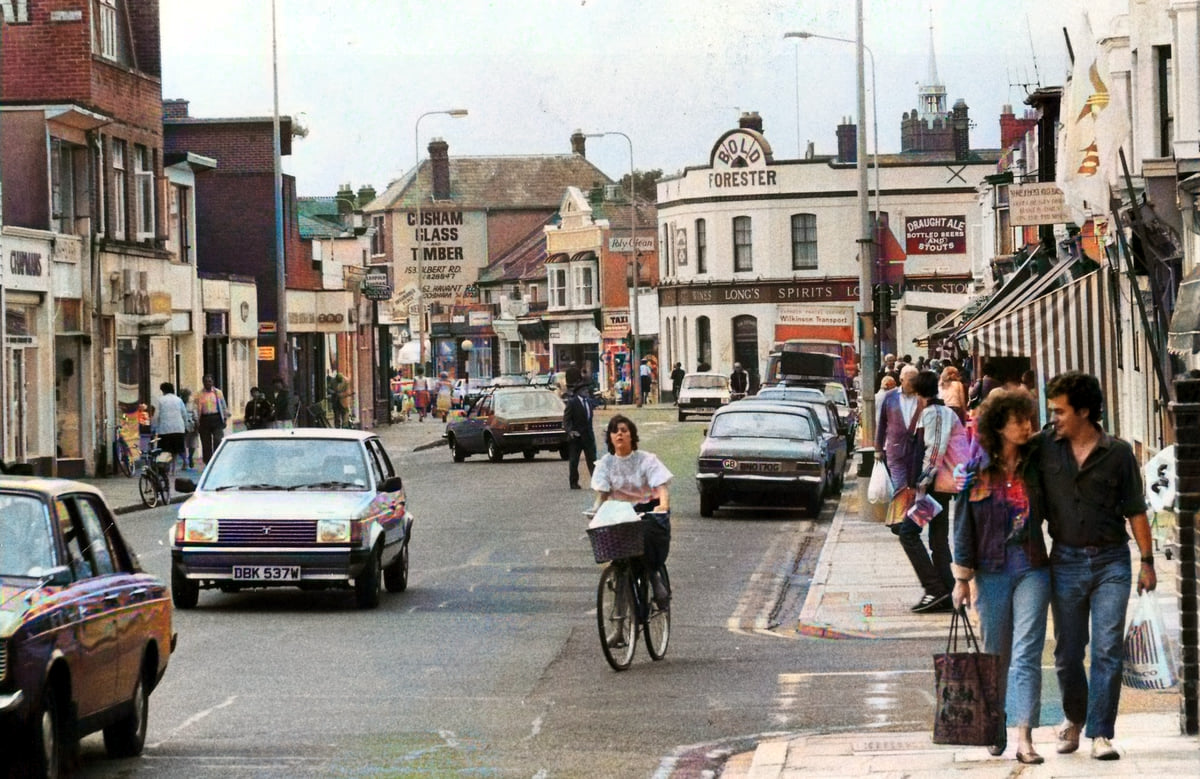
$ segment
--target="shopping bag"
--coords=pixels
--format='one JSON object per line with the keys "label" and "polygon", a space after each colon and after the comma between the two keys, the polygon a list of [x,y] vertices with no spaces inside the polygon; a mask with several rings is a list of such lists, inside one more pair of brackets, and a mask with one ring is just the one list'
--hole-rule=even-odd
{"label": "shopping bag", "polygon": [[867,498],[871,504],[886,504],[891,500],[894,490],[886,464],[881,459],[877,459],[874,463],[868,487]]}
{"label": "shopping bag", "polygon": [[[1004,726],[1004,714],[999,704],[1001,659],[999,655],[982,653],[964,606],[953,613],[946,652],[934,655],[935,689],[935,711],[932,743],[975,746],[986,746],[1000,743],[1001,730]],[[958,632],[961,623],[965,638],[963,651],[959,651]]]}
{"label": "shopping bag", "polygon": [[896,492],[889,503],[885,519],[885,525],[890,526],[898,525],[903,522],[916,499],[916,490],[912,487],[904,487]]}
{"label": "shopping bag", "polygon": [[1159,690],[1174,687],[1178,680],[1174,659],[1171,652],[1162,616],[1155,594],[1151,591],[1139,594],[1124,640],[1125,656],[1122,679],[1123,685],[1134,689]]}

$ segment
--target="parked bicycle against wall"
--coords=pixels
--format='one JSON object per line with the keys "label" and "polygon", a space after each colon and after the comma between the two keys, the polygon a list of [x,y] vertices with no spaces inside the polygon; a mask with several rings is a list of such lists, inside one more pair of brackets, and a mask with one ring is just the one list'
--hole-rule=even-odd
{"label": "parked bicycle against wall", "polygon": [[122,473],[127,477],[132,477],[134,473],[134,458],[129,445],[121,431],[122,424],[118,422],[114,427],[114,435],[112,445],[113,474]]}
{"label": "parked bicycle against wall", "polygon": [[165,451],[160,447],[159,436],[151,438],[150,447],[143,454],[139,484],[139,491],[143,504],[148,508],[154,508],[159,505],[168,505],[170,501],[170,481],[173,475],[175,457],[173,453]]}

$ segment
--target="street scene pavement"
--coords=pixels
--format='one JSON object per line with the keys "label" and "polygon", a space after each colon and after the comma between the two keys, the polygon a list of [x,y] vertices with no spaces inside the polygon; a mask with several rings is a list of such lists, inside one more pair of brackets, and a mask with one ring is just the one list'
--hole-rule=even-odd
{"label": "street scene pavement", "polygon": [[[782,777],[808,775],[837,776],[939,776],[958,771],[981,776],[1195,776],[1200,774],[1200,740],[1180,734],[1179,691],[1153,692],[1123,689],[1114,742],[1123,757],[1115,762],[1092,761],[1086,737],[1076,754],[1056,755],[1053,728],[1061,720],[1050,630],[1043,658],[1043,723],[1034,733],[1035,745],[1047,761],[1041,766],[1024,766],[1013,760],[1014,738],[1006,755],[992,758],[984,748],[933,745],[929,729],[904,731],[866,726],[849,730],[730,734],[726,742],[712,745],[699,770],[681,755],[705,749],[704,744],[680,749],[678,755],[663,760],[659,776]],[[945,638],[950,615],[914,615],[909,608],[920,592],[900,545],[869,511],[862,511],[852,464],[847,486],[834,512],[809,585],[793,625],[751,624],[751,628],[839,643]],[[442,422],[417,422],[415,418],[378,428],[377,432],[391,453],[423,451],[442,446]],[[1170,634],[1178,637],[1179,615],[1174,564],[1160,555],[1156,558],[1159,586],[1157,592]],[[85,480],[102,488],[116,511],[125,513],[142,509],[135,478],[117,477]],[[662,415],[663,408],[648,406],[640,409],[619,407],[635,420]],[[786,580],[765,580],[765,599],[782,599]],[[792,694],[804,698],[805,674],[794,674]],[[689,490],[690,474],[677,474],[676,490]],[[930,690],[927,712],[912,712],[917,721],[932,714],[934,701]],[[597,429],[601,429],[614,408],[597,414]]]}

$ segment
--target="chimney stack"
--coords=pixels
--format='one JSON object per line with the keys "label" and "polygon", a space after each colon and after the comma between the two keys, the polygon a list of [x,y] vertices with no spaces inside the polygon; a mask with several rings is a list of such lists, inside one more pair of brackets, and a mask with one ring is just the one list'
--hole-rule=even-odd
{"label": "chimney stack", "polygon": [[571,135],[570,140],[572,153],[580,156],[586,158],[586,137],[579,128]]}
{"label": "chimney stack", "polygon": [[377,196],[374,188],[370,185],[364,185],[359,188],[357,195],[357,207],[361,209],[374,200]]}
{"label": "chimney stack", "polygon": [[857,125],[853,123],[849,117],[843,117],[842,122],[837,128],[838,161],[844,163],[857,163]]}
{"label": "chimney stack", "polygon": [[448,152],[448,143],[438,136],[432,139],[428,146],[431,165],[431,174],[432,178],[431,191],[433,200],[448,200],[450,196],[450,178]]}
{"label": "chimney stack", "polygon": [[953,106],[951,122],[954,154],[956,161],[964,161],[970,158],[969,123],[968,107],[961,97]]}
{"label": "chimney stack", "polygon": [[189,117],[189,101],[181,99],[164,99],[162,103],[163,118],[168,120],[173,119],[183,119]]}
{"label": "chimney stack", "polygon": [[763,133],[763,122],[760,114],[756,111],[742,113],[739,119],[739,127],[742,129],[748,129],[753,130],[759,133]]}
{"label": "chimney stack", "polygon": [[338,189],[335,199],[335,203],[338,215],[341,217],[348,215],[358,207],[355,198],[353,190],[350,183],[343,183]]}

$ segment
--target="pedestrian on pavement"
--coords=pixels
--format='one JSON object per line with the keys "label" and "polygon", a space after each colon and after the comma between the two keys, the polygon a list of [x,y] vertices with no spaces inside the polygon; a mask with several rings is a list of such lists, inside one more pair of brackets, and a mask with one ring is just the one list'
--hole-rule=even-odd
{"label": "pedestrian on pavement", "polygon": [[[875,444],[876,452],[884,461],[895,491],[916,487],[924,458],[924,449],[919,444],[918,431],[924,401],[916,392],[916,380],[919,374],[914,366],[906,365],[901,369],[899,387],[886,395],[880,408]],[[920,601],[912,607],[912,612],[923,613],[950,610],[953,579],[949,572],[948,540],[943,536],[944,550],[939,546],[932,550],[937,558],[930,566],[936,573],[931,576],[921,561],[928,556],[918,526],[909,521],[895,524],[891,529],[897,535],[925,591]]]}
{"label": "pedestrian on pavement", "polygon": [[431,384],[429,379],[425,375],[423,367],[417,366],[415,376],[413,383],[413,390],[415,397],[415,404],[419,421],[423,422],[426,415],[430,413],[431,401]]}
{"label": "pedestrian on pavement", "polygon": [[650,573],[654,600],[662,606],[669,602],[670,592],[658,572],[669,555],[670,537],[670,510],[669,487],[673,475],[655,454],[637,449],[639,440],[635,423],[623,414],[615,414],[606,426],[606,445],[608,453],[597,462],[590,485],[597,494],[593,510],[609,499],[631,503],[636,512],[653,512],[653,519],[644,522],[644,554],[639,558],[633,558],[633,565],[641,565],[645,569],[634,574]]}
{"label": "pedestrian on pavement", "polygon": [[453,383],[449,380],[448,372],[442,370],[436,383],[436,402],[437,412],[440,416],[442,421],[445,422],[449,413],[453,406]]}
{"label": "pedestrian on pavement", "polygon": [[160,386],[161,395],[153,404],[149,417],[157,430],[160,448],[173,455],[172,465],[175,458],[185,458],[185,441],[188,411],[183,401],[176,393],[172,382],[163,382]]}
{"label": "pedestrian on pavement", "polygon": [[273,409],[273,419],[270,427],[277,429],[289,429],[292,425],[291,399],[282,377],[276,376],[272,382],[272,389],[267,398]]}
{"label": "pedestrian on pavement", "polygon": [[[984,652],[999,655],[1000,704],[1017,728],[1016,760],[1027,765],[1045,762],[1032,745],[1032,729],[1040,725],[1042,658],[1051,588],[1046,545],[1042,530],[1043,502],[1032,435],[1036,408],[1026,392],[1003,390],[993,393],[980,407],[975,452],[966,467],[971,486],[955,500],[953,605],[958,608],[969,602],[972,578],[976,583],[978,611]],[[995,757],[1004,753],[1008,739],[1003,717],[996,742],[988,748]]]}
{"label": "pedestrian on pavement", "polygon": [[250,387],[251,399],[247,402],[244,412],[244,420],[246,428],[251,430],[264,429],[268,428],[274,419],[275,411],[272,405],[258,387]]}
{"label": "pedestrian on pavement", "polygon": [[881,380],[879,392],[876,393],[874,406],[875,410],[876,426],[878,426],[884,399],[887,394],[898,386],[897,380],[890,375],[884,375]]}
{"label": "pedestrian on pavement", "polygon": [[220,444],[229,415],[228,408],[222,391],[214,385],[214,380],[212,374],[205,374],[203,378],[203,389],[196,394],[195,400],[198,417],[198,431],[204,464],[207,465],[216,447]]}
{"label": "pedestrian on pavement", "polygon": [[579,478],[579,468],[580,454],[584,456],[589,475],[594,474],[596,459],[596,443],[593,427],[593,405],[590,398],[588,379],[583,377],[579,368],[571,366],[566,370],[565,377],[567,388],[564,406],[563,425],[568,437],[569,457],[569,489],[581,489]]}
{"label": "pedestrian on pavement", "polygon": [[195,452],[197,445],[198,435],[197,431],[198,423],[197,414],[192,399],[192,391],[188,388],[181,388],[177,394],[184,403],[187,413],[185,429],[185,466],[189,469],[194,468]]}
{"label": "pedestrian on pavement", "polygon": [[732,399],[737,400],[745,397],[748,391],[749,383],[749,377],[748,373],[738,361],[733,364],[733,370],[730,377],[730,389]]}
{"label": "pedestrian on pavement", "polygon": [[678,405],[678,399],[681,388],[682,382],[685,377],[686,373],[682,367],[682,362],[677,362],[670,375],[672,383],[672,396],[675,405]]}
{"label": "pedestrian on pavement", "polygon": [[966,391],[957,369],[953,366],[945,366],[941,372],[938,388],[938,396],[959,418],[960,422],[966,422],[967,401]]}
{"label": "pedestrian on pavement", "polygon": [[[1081,732],[1092,739],[1091,756],[1099,760],[1118,760],[1121,754],[1112,746],[1119,701],[1124,657],[1123,636],[1132,577],[1126,522],[1136,541],[1141,558],[1137,582],[1138,594],[1156,589],[1152,536],[1147,518],[1141,472],[1130,444],[1105,433],[1102,428],[1103,394],[1097,377],[1070,371],[1053,378],[1045,390],[1054,430],[1040,432],[1039,469],[1043,483],[1049,532],[1054,541],[1050,555],[1056,667],[1066,720],[1056,729],[1058,753],[1077,751]],[[1090,659],[1090,679],[1084,668],[1085,650]]]}
{"label": "pedestrian on pavement", "polygon": [[328,390],[329,401],[333,416],[334,428],[346,428],[351,391],[349,381],[340,371],[335,369],[329,379]]}
{"label": "pedestrian on pavement", "polygon": [[639,368],[640,392],[638,403],[640,405],[649,402],[650,398],[652,379],[652,370],[647,358],[642,357]]}

